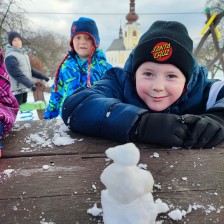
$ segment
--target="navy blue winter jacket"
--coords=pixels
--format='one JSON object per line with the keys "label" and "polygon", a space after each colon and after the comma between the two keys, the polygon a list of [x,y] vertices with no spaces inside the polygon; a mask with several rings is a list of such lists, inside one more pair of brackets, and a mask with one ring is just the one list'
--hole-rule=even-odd
{"label": "navy blue winter jacket", "polygon": [[[132,54],[131,54],[125,65],[124,69],[118,68],[113,68],[107,71],[100,81],[90,88],[79,88],[76,92],[66,99],[63,106],[62,117],[65,123],[72,131],[81,133],[86,135],[105,138],[120,142],[126,142],[130,141],[130,134],[134,125],[142,114],[148,112],[152,112],[147,106],[139,97],[136,91],[134,77],[131,71],[132,65]],[[168,108],[160,113],[168,113],[180,115],[187,114],[203,114],[209,111],[209,114],[214,110],[220,114],[222,114],[222,119],[224,119],[224,81],[207,79],[207,69],[198,65],[195,60],[194,70],[193,74],[187,86],[187,89],[177,101]]]}

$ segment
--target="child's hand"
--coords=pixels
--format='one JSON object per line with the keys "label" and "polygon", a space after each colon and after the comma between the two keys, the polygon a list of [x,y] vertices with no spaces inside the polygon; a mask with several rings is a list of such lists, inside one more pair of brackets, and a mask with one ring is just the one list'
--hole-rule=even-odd
{"label": "child's hand", "polygon": [[36,86],[34,84],[31,88],[31,89],[34,93],[36,90]]}
{"label": "child's hand", "polygon": [[45,111],[44,116],[43,115],[44,119],[51,119],[55,118],[59,115],[59,111]]}
{"label": "child's hand", "polygon": [[137,134],[137,140],[141,141],[142,142],[162,145],[172,147],[179,147],[183,146],[189,130],[188,125],[180,121],[180,116],[174,114],[154,113],[147,113],[142,116],[139,124],[135,133]]}
{"label": "child's hand", "polygon": [[47,77],[46,76],[44,80],[47,82],[49,81],[49,78]]}
{"label": "child's hand", "polygon": [[187,139],[184,144],[185,147],[190,148],[211,148],[217,145],[223,141],[224,141],[224,121],[220,118],[219,117],[212,114],[196,115],[186,114],[188,115],[181,116],[183,119],[185,124],[187,124],[190,130],[189,135]]}

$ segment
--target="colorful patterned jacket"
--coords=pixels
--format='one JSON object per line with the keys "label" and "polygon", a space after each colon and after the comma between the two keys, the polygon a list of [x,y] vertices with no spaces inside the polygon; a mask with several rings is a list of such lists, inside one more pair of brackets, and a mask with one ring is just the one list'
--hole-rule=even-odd
{"label": "colorful patterned jacket", "polygon": [[[50,99],[44,115],[45,119],[50,119],[54,118],[58,116],[61,110],[62,105],[65,99],[73,93],[77,89],[80,87],[87,87],[87,82],[88,62],[87,60],[83,62],[79,59],[78,55],[73,51],[69,51],[67,55],[61,65],[60,65],[55,77],[54,84],[52,87]],[[91,85],[94,85],[101,77],[106,71],[112,67],[106,60],[105,55],[101,49],[97,48],[94,53],[91,60],[90,65],[90,79]]]}

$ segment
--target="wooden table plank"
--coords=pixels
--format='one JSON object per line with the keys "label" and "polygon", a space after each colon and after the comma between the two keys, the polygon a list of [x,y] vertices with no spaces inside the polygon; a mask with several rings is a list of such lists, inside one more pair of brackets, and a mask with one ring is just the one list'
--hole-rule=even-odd
{"label": "wooden table plank", "polygon": [[[77,223],[101,223],[101,217],[95,218],[85,212],[96,202],[100,208],[100,191],[105,188],[100,181],[100,175],[108,163],[105,159],[105,154],[100,153],[98,154],[87,154],[39,156],[11,158],[5,158],[1,159],[0,168],[1,177],[0,200],[0,223],[8,224],[9,223],[38,223],[43,219],[49,222],[72,224]],[[154,198],[160,198],[169,205],[173,205],[173,209],[178,208],[186,210],[190,204],[204,205],[202,206],[212,205],[217,209],[224,205],[224,189],[223,185],[224,175],[224,158],[223,149],[207,150],[167,150],[161,149],[149,150],[143,145],[141,149],[141,159],[140,163],[147,164],[155,180],[155,183],[161,185],[161,189],[154,187]],[[213,211],[209,214],[205,214],[205,209],[198,209],[188,214],[180,223],[189,223],[193,224],[204,223],[224,223],[224,209],[221,209],[220,213]],[[14,169],[9,179],[2,174],[5,169]],[[164,219],[166,223],[177,223],[162,215],[158,219]],[[43,165],[50,165],[49,169],[45,171],[42,169]],[[159,153],[159,158],[153,157],[153,152]],[[187,177],[187,181],[183,181],[181,177]],[[102,145],[105,151],[108,147]],[[96,186],[96,191],[92,186]]]}
{"label": "wooden table plank", "polygon": [[[89,158],[82,158],[79,156],[39,156],[35,158],[23,157],[25,158],[4,159],[1,161],[0,168],[1,178],[0,201],[0,223],[14,223],[15,219],[19,223],[40,223],[40,217],[42,212],[44,213],[43,217],[56,223],[76,223],[76,221],[80,223],[87,223],[91,220],[97,220],[87,213],[87,209],[93,206],[96,201],[100,201],[100,192],[99,187],[103,188],[103,185],[99,182],[99,177],[106,164],[105,159],[97,159],[97,154],[91,163],[89,163]],[[14,170],[9,178],[2,174],[5,169],[14,169]],[[43,170],[42,167],[47,164],[51,165],[48,170]],[[97,187],[97,191],[93,187],[93,183]]]}

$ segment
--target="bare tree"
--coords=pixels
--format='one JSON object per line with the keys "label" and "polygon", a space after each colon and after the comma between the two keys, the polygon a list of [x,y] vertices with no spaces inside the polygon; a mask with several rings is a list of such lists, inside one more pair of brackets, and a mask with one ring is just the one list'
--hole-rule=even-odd
{"label": "bare tree", "polygon": [[27,37],[24,37],[24,46],[30,54],[39,58],[42,62],[47,76],[54,77],[56,71],[60,63],[63,59],[67,52],[69,48],[68,44],[69,42],[65,37],[59,34],[54,33],[54,32],[43,30],[39,30],[39,31],[27,33]]}
{"label": "bare tree", "polygon": [[207,0],[206,3],[206,7],[209,8],[210,8],[212,14],[216,12],[217,14],[223,11],[224,7],[224,0]]}
{"label": "bare tree", "polygon": [[23,0],[0,0],[0,46],[5,46],[7,42],[7,35],[8,31],[12,30],[16,30],[22,34],[26,27],[27,30],[27,21],[25,18],[23,13],[21,13],[25,11],[20,7],[20,2]]}
{"label": "bare tree", "polygon": [[[217,54],[217,51],[211,34],[209,36],[204,44],[202,49],[201,49],[200,53],[197,57],[198,60],[200,64],[202,64],[206,66],[210,64]],[[206,10],[210,10],[210,14],[213,15],[214,13],[218,14],[223,13],[224,7],[224,0],[207,0],[206,5]],[[218,41],[220,48],[224,47],[224,17],[219,23],[217,27],[221,37]],[[219,60],[210,68],[211,76],[213,78],[214,78],[216,74],[222,72],[224,75],[224,72]]]}
{"label": "bare tree", "polygon": [[38,67],[49,76],[53,77],[61,61],[67,52],[69,47],[68,45],[69,41],[64,37],[59,34],[56,34],[52,32],[43,30],[35,31],[31,30],[31,25],[29,20],[25,16],[25,10],[20,7],[20,3],[24,0],[0,0],[0,47],[4,47],[8,42],[7,37],[8,32],[12,30],[19,32],[23,38],[23,47],[27,50],[32,62],[36,66]]}

